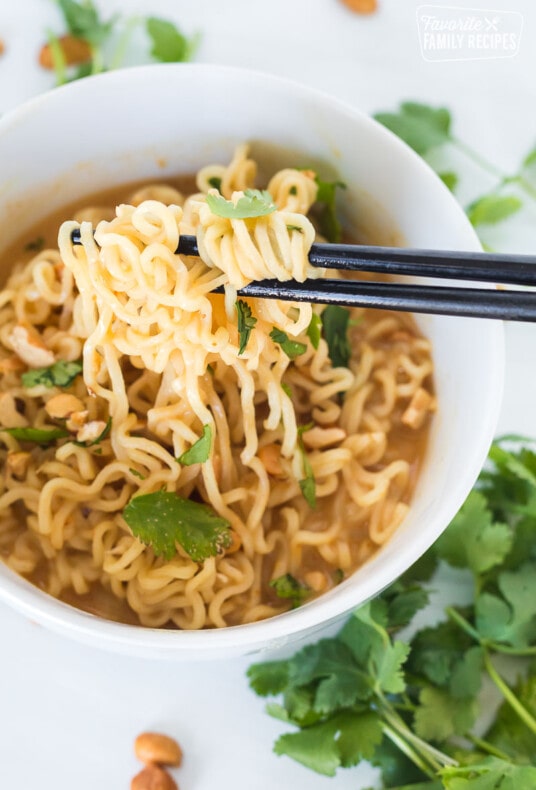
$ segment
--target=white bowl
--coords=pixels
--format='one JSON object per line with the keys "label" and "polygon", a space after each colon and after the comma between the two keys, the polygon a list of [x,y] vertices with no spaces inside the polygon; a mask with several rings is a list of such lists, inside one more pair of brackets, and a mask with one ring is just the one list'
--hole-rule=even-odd
{"label": "white bowl", "polygon": [[[445,186],[414,152],[369,117],[319,92],[270,76],[213,65],[160,65],[124,70],[71,84],[35,99],[0,120],[0,160],[3,169],[0,190],[1,243],[6,246],[40,218],[70,200],[122,182],[191,172],[210,162],[227,162],[236,143],[253,140],[275,164],[326,162],[349,186],[344,196],[348,223],[374,222],[379,229],[397,229],[410,247],[479,250],[478,240],[465,215]],[[433,421],[425,462],[407,518],[385,547],[344,583],[318,599],[278,617],[248,625],[196,632],[151,629],[115,623],[87,614],[50,597],[0,563],[0,597],[36,621],[84,642],[137,656],[180,659],[219,658],[278,647],[295,638],[314,635],[389,585],[434,542],[462,504],[483,465],[498,417],[503,377],[503,336],[500,322],[421,316],[419,326],[432,341],[439,410]],[[294,157],[281,158],[281,151],[296,152]]]}

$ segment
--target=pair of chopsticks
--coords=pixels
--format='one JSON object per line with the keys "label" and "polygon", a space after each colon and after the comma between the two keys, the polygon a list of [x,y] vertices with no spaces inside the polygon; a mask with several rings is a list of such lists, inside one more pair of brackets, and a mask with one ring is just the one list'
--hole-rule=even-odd
{"label": "pair of chopsticks", "polygon": [[[436,286],[338,279],[309,279],[304,282],[269,280],[254,282],[237,292],[240,296],[330,304],[351,307],[366,307],[410,312],[519,321],[536,321],[536,292],[499,290],[469,287]],[[312,244],[308,259],[312,266],[345,271],[361,271],[365,272],[528,286],[536,286],[536,256],[525,256],[484,253],[445,251],[337,244]],[[177,253],[189,256],[199,256],[196,237],[185,235],[181,236]],[[81,243],[79,230],[72,233],[73,244]]]}

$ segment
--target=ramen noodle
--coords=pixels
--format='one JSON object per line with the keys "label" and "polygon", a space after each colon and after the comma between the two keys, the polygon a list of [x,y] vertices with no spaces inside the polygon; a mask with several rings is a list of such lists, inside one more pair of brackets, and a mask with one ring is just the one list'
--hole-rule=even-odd
{"label": "ramen noodle", "polygon": [[[146,625],[195,629],[248,623],[276,615],[333,588],[386,542],[404,519],[422,458],[433,406],[431,348],[408,315],[360,309],[325,311],[324,306],[240,297],[236,292],[250,281],[266,278],[302,280],[322,274],[309,266],[307,254],[316,237],[317,173],[289,168],[276,173],[263,191],[255,190],[256,165],[242,145],[228,166],[212,165],[198,172],[195,185],[149,184],[124,193],[115,211],[104,196],[74,213],[74,220],[62,223],[58,244],[21,253],[0,296],[0,449],[3,472],[0,495],[0,554],[10,567],[52,595],[107,618]],[[176,254],[181,233],[196,235],[200,258]],[[82,244],[74,245],[71,233],[80,230]]]}

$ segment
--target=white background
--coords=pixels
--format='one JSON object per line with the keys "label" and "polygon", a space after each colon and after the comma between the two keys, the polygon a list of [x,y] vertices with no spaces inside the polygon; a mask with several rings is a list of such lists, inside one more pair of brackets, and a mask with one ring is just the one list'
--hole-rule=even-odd
{"label": "white background", "polygon": [[[131,751],[134,738],[141,730],[156,729],[177,736],[185,752],[184,766],[174,773],[183,790],[272,790],[276,787],[298,790],[364,788],[375,775],[363,768],[341,771],[335,779],[320,778],[287,759],[271,754],[272,741],[285,727],[263,714],[263,703],[248,690],[244,674],[248,659],[224,663],[162,664],[112,655],[76,644],[51,634],[0,604],[0,788],[19,790],[117,790],[127,787],[138,767]],[[522,12],[525,24],[517,57],[484,61],[428,63],[421,56],[416,27],[416,3],[411,0],[380,0],[380,12],[368,18],[351,14],[336,0],[150,0],[104,0],[98,4],[107,13],[160,15],[177,21],[186,32],[202,31],[203,39],[195,60],[252,67],[310,84],[369,112],[394,108],[400,100],[411,99],[449,106],[455,117],[455,133],[506,172],[515,171],[519,159],[536,143],[536,7],[534,0],[452,1],[460,7]],[[47,27],[61,33],[60,18],[52,0],[0,0],[0,36],[6,44],[6,53],[0,60],[0,113],[53,86],[52,76],[37,67],[37,55]],[[514,431],[536,436],[535,326],[507,325],[506,391],[499,432]],[[536,208],[531,208],[487,236],[489,242],[502,251],[536,252]],[[459,192],[465,202],[493,184],[460,156],[452,159],[466,174]]]}

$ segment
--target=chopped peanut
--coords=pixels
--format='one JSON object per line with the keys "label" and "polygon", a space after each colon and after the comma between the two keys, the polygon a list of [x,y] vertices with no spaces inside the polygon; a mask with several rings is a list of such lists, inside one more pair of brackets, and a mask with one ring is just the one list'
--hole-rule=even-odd
{"label": "chopped peanut", "polygon": [[[71,35],[64,35],[58,39],[61,48],[67,65],[76,65],[89,62],[91,59],[91,50],[88,43]],[[50,70],[54,69],[54,61],[50,44],[46,43],[42,47],[39,54],[39,62],[42,67]]]}
{"label": "chopped peanut", "polygon": [[6,428],[16,428],[28,426],[28,421],[23,415],[18,412],[16,402],[14,396],[8,392],[0,393],[0,425]]}
{"label": "chopped peanut", "polygon": [[5,51],[6,48],[5,43],[1,38],[0,41],[0,55],[3,55]]}
{"label": "chopped peanut", "polygon": [[374,13],[377,9],[377,0],[342,0],[343,4],[352,11],[356,13],[363,14],[369,14]]}
{"label": "chopped peanut", "polygon": [[179,745],[173,738],[159,733],[149,732],[144,732],[137,737],[135,741],[134,748],[136,756],[139,760],[147,764],[153,764],[175,766],[180,766],[182,759],[182,751]]}
{"label": "chopped peanut", "polygon": [[55,360],[55,356],[51,350],[47,348],[39,334],[31,325],[17,324],[13,329],[9,338],[15,352],[29,367],[33,368],[48,367],[54,364]]}
{"label": "chopped peanut", "polygon": [[326,586],[326,579],[325,574],[320,571],[311,571],[304,574],[304,582],[309,588],[315,592],[321,592],[325,590]]}
{"label": "chopped peanut", "polygon": [[77,433],[77,440],[81,442],[90,442],[94,441],[102,434],[106,427],[106,423],[104,421],[96,420],[87,423],[80,428]]}
{"label": "chopped peanut", "polygon": [[0,360],[0,373],[16,372],[20,372],[24,370],[26,366],[22,360],[17,356],[13,355],[13,356]]}
{"label": "chopped peanut", "polygon": [[66,423],[66,427],[69,431],[76,432],[80,430],[84,426],[88,419],[89,414],[88,410],[73,411],[69,416]]}
{"label": "chopped peanut", "polygon": [[276,476],[283,474],[283,468],[281,462],[280,446],[274,443],[259,448],[258,452],[258,456],[265,468],[268,474]]}
{"label": "chopped peanut", "polygon": [[178,790],[177,784],[168,772],[155,765],[150,765],[145,768],[134,777],[131,782],[131,790]]}
{"label": "chopped peanut", "polygon": [[28,452],[11,452],[7,454],[6,467],[7,471],[17,478],[22,478],[26,474],[31,458],[31,454]]}
{"label": "chopped peanut", "polygon": [[416,429],[421,428],[428,413],[435,410],[436,406],[435,398],[426,390],[421,387],[414,394],[408,406],[402,415],[401,420],[404,424],[411,428]]}
{"label": "chopped peanut", "polygon": [[225,549],[225,555],[236,553],[242,546],[242,542],[240,537],[238,533],[233,529],[231,529],[231,535],[232,541],[230,546]]}
{"label": "chopped peanut", "polygon": [[303,433],[302,437],[304,445],[309,448],[314,449],[323,448],[331,445],[340,443],[346,438],[347,434],[343,429],[334,427],[332,428],[322,428],[317,426]]}
{"label": "chopped peanut", "polygon": [[71,416],[75,412],[83,411],[84,405],[76,396],[66,393],[62,393],[49,399],[45,405],[45,410],[49,416],[55,419],[65,419]]}

